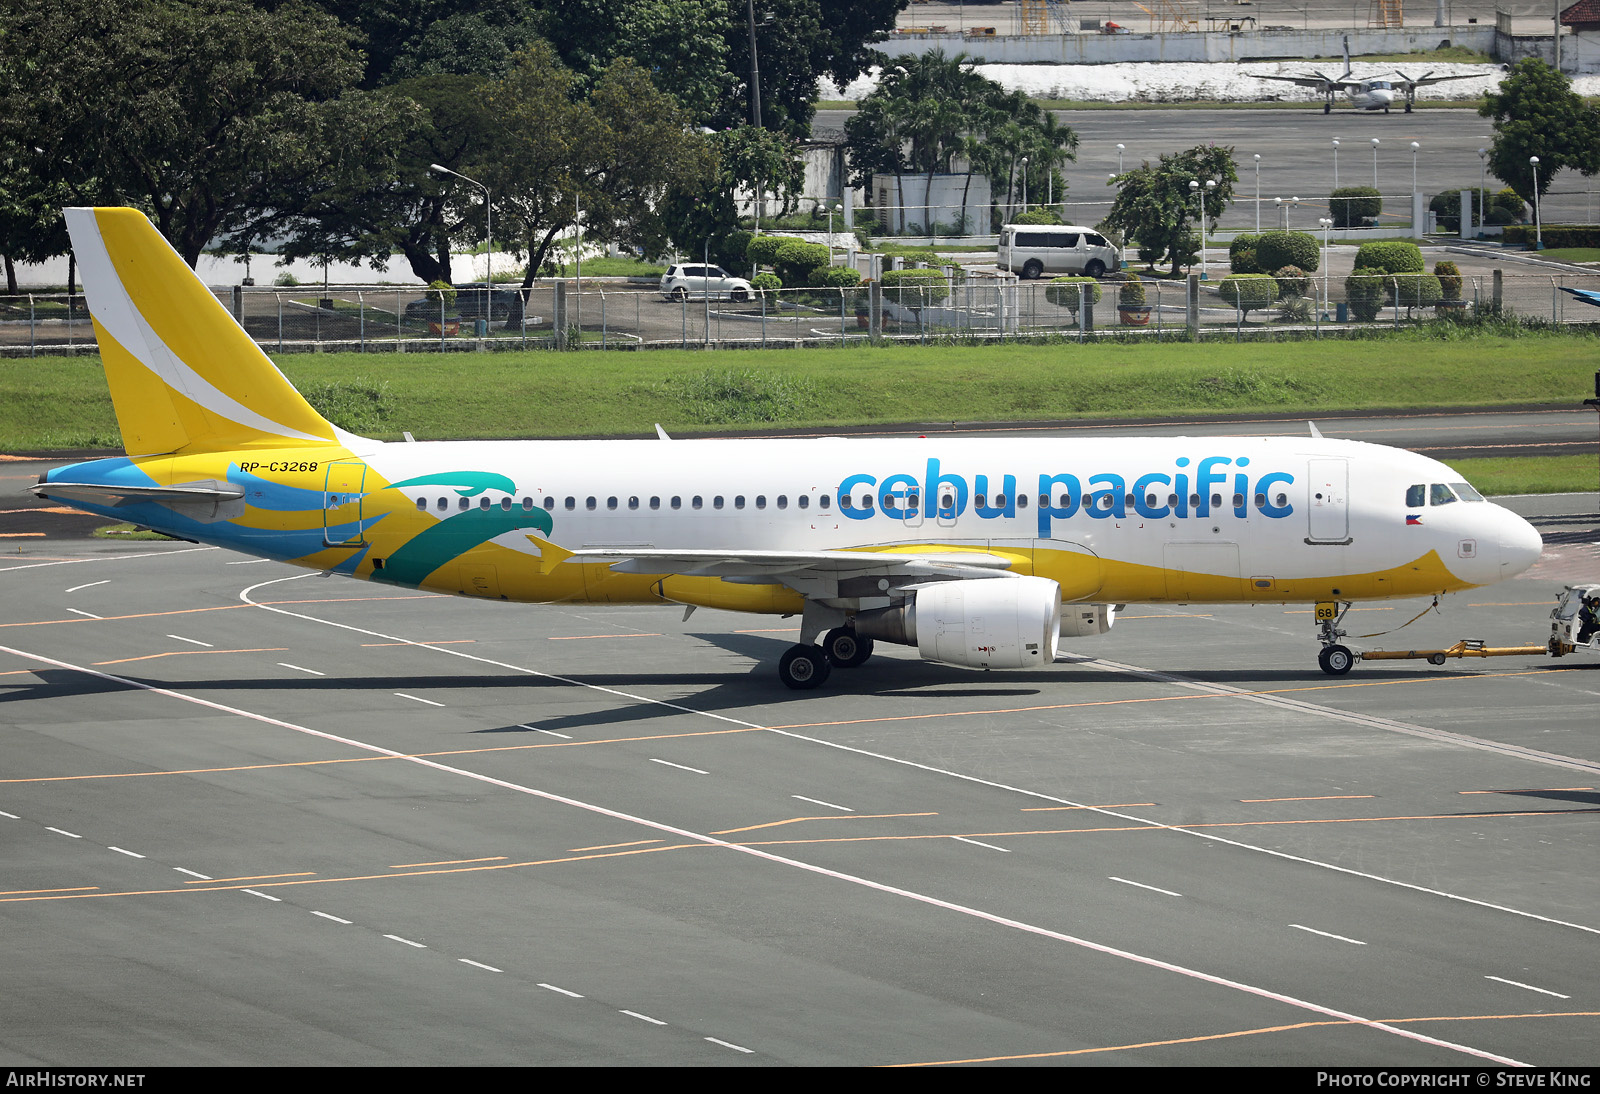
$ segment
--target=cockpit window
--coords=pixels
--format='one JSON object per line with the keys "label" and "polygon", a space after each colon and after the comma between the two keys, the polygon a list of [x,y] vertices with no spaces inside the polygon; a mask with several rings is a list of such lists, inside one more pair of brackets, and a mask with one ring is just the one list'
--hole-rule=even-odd
{"label": "cockpit window", "polygon": [[1426,504],[1426,487],[1422,484],[1415,484],[1407,487],[1405,498],[1405,505],[1410,508],[1420,508]]}
{"label": "cockpit window", "polygon": [[1440,506],[1452,503],[1458,500],[1448,484],[1435,483],[1430,486],[1430,506]]}
{"label": "cockpit window", "polygon": [[1462,500],[1468,502],[1479,502],[1487,500],[1468,483],[1462,482],[1449,484],[1457,496]]}

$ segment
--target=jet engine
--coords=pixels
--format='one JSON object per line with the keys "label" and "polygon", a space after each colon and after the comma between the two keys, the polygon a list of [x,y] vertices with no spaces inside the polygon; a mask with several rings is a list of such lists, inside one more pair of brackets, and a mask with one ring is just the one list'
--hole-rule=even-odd
{"label": "jet engine", "polygon": [[1116,612],[1120,606],[1105,604],[1070,604],[1062,610],[1060,634],[1069,637],[1079,637],[1103,634],[1112,629]]}
{"label": "jet engine", "polygon": [[857,635],[915,646],[925,660],[973,668],[1022,668],[1049,664],[1054,660],[1061,627],[1060,591],[1057,582],[1037,577],[956,580],[918,586],[904,602],[891,607],[858,613],[854,622]]}

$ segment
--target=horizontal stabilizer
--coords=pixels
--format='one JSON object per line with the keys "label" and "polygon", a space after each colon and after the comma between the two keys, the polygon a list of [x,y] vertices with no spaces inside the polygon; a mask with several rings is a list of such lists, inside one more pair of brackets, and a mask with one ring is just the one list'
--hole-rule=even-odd
{"label": "horizontal stabilizer", "polygon": [[29,487],[30,492],[42,498],[110,507],[116,507],[155,501],[194,519],[209,523],[242,515],[244,511],[244,491],[237,486],[216,480],[204,480],[191,483],[169,486],[110,485],[97,483],[41,482]]}

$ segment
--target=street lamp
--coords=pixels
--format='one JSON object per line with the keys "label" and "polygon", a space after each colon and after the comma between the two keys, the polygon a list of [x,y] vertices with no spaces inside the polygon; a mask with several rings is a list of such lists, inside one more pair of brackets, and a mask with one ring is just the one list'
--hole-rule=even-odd
{"label": "street lamp", "polygon": [[[1206,221],[1205,198],[1200,189],[1200,183],[1196,180],[1191,180],[1189,184],[1190,192],[1198,196],[1199,202],[1201,239],[1200,258],[1200,280],[1207,280],[1206,263]],[[1214,192],[1217,184],[1216,180],[1205,180],[1205,193]]]}
{"label": "street lamp", "polygon": [[1022,176],[1022,189],[1023,193],[1022,210],[1025,215],[1028,210],[1027,187],[1029,158],[1025,156],[1021,158]]}
{"label": "street lamp", "polygon": [[1417,192],[1417,156],[1420,149],[1420,144],[1416,141],[1411,141],[1410,146],[1413,156],[1413,185],[1412,192],[1414,196]]}
{"label": "street lamp", "polygon": [[1118,174],[1123,173],[1123,156],[1125,149],[1125,145],[1119,142],[1116,146],[1118,157]]}
{"label": "street lamp", "polygon": [[834,245],[833,218],[836,212],[842,212],[843,208],[841,204],[830,204],[828,207],[828,244],[830,255],[830,263]]}
{"label": "street lamp", "polygon": [[1533,173],[1533,193],[1536,229],[1536,239],[1535,250],[1544,250],[1542,240],[1542,225],[1540,211],[1540,199],[1537,170],[1540,160],[1538,156],[1531,156],[1529,160]]}
{"label": "street lamp", "polygon": [[1373,186],[1374,190],[1378,190],[1378,150],[1380,142],[1379,138],[1371,138],[1371,144],[1373,152]]}
{"label": "street lamp", "polygon": [[494,207],[490,202],[490,188],[458,171],[452,171],[441,163],[429,163],[429,170],[442,174],[452,174],[463,182],[468,182],[483,191],[483,241],[488,248],[488,260],[482,282],[494,289]]}
{"label": "street lamp", "polygon": [[1260,217],[1261,206],[1260,189],[1260,164],[1261,158],[1260,154],[1254,154],[1255,180],[1255,229],[1257,234],[1261,232]]}
{"label": "street lamp", "polygon": [[1480,238],[1486,225],[1486,159],[1488,152],[1487,148],[1481,147],[1477,149],[1477,154],[1480,159],[1479,218],[1478,222]]}
{"label": "street lamp", "polygon": [[1324,231],[1324,241],[1321,268],[1323,284],[1323,294],[1322,317],[1325,321],[1328,317],[1329,277],[1328,260],[1329,236],[1333,221],[1330,217],[1319,218],[1318,223]]}
{"label": "street lamp", "polygon": [[1339,138],[1332,139],[1333,159],[1333,190],[1339,189],[1338,178],[1338,167],[1337,158],[1340,145]]}

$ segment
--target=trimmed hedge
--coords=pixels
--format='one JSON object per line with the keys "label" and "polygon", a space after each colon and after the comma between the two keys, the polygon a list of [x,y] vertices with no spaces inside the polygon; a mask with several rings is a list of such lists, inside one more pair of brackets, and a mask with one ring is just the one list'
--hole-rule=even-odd
{"label": "trimmed hedge", "polygon": [[1458,267],[1454,262],[1445,260],[1436,263],[1433,272],[1440,282],[1444,300],[1457,300],[1461,298],[1461,292],[1463,285],[1463,280]]}
{"label": "trimmed hedge", "polygon": [[786,284],[795,286],[808,284],[818,269],[827,267],[831,260],[831,254],[826,244],[810,243],[797,239],[792,239],[779,246],[772,264],[775,272]]}
{"label": "trimmed hedge", "polygon": [[1373,270],[1395,274],[1425,272],[1425,266],[1420,249],[1416,244],[1404,241],[1371,241],[1360,245],[1354,263],[1355,268]]}
{"label": "trimmed hedge", "polygon": [[948,296],[948,288],[944,274],[941,270],[921,269],[887,271],[880,278],[885,298],[903,306],[916,308],[942,303]]}
{"label": "trimmed hedge", "polygon": [[1600,226],[1544,226],[1541,233],[1536,233],[1534,226],[1528,225],[1507,226],[1502,238],[1504,244],[1531,245],[1540,234],[1547,248],[1587,247],[1600,249]]}
{"label": "trimmed hedge", "polygon": [[1278,285],[1276,279],[1267,274],[1235,274],[1223,279],[1218,285],[1218,294],[1225,301],[1236,306],[1245,313],[1270,306],[1278,297]]}
{"label": "trimmed hedge", "polygon": [[778,250],[788,243],[800,243],[804,242],[796,237],[773,235],[756,235],[751,238],[746,249],[746,257],[757,265],[766,266],[775,266]]}
{"label": "trimmed hedge", "polygon": [[1270,231],[1261,234],[1256,244],[1256,263],[1264,273],[1291,266],[1307,272],[1317,271],[1320,259],[1317,240],[1311,233],[1284,231]]}
{"label": "trimmed hedge", "polygon": [[1367,219],[1376,217],[1382,212],[1382,199],[1379,191],[1370,187],[1355,186],[1335,189],[1330,197],[1330,213],[1335,228],[1361,227]]}
{"label": "trimmed hedge", "polygon": [[1431,307],[1439,303],[1443,296],[1441,279],[1433,274],[1419,273],[1397,275],[1386,278],[1386,291],[1391,302],[1407,309],[1408,316],[1413,309]]}
{"label": "trimmed hedge", "polygon": [[1141,279],[1136,274],[1129,272],[1125,276],[1118,293],[1118,303],[1120,307],[1133,307],[1145,305],[1147,301],[1145,289]]}
{"label": "trimmed hedge", "polygon": [[1229,259],[1231,272],[1238,274],[1268,272],[1259,265],[1257,249],[1260,236],[1253,233],[1241,233],[1235,236],[1229,247]]}
{"label": "trimmed hedge", "polygon": [[1279,299],[1302,296],[1307,293],[1310,283],[1310,278],[1305,270],[1295,266],[1285,266],[1273,271],[1272,275],[1278,283]]}
{"label": "trimmed hedge", "polygon": [[858,286],[862,280],[860,273],[852,267],[830,266],[814,270],[809,283],[809,287],[828,288],[848,288]]}
{"label": "trimmed hedge", "polygon": [[751,283],[753,289],[761,292],[782,290],[783,282],[777,275],[767,272],[763,272],[752,278]]}
{"label": "trimmed hedge", "polygon": [[1045,287],[1046,300],[1056,306],[1066,308],[1075,315],[1081,307],[1084,291],[1080,286],[1088,285],[1087,297],[1091,306],[1098,303],[1102,298],[1103,294],[1100,283],[1094,278],[1079,276],[1065,276],[1052,279]]}
{"label": "trimmed hedge", "polygon": [[1358,267],[1345,280],[1346,299],[1352,316],[1359,321],[1368,322],[1375,320],[1380,310],[1388,302],[1384,283],[1387,279],[1383,271]]}

